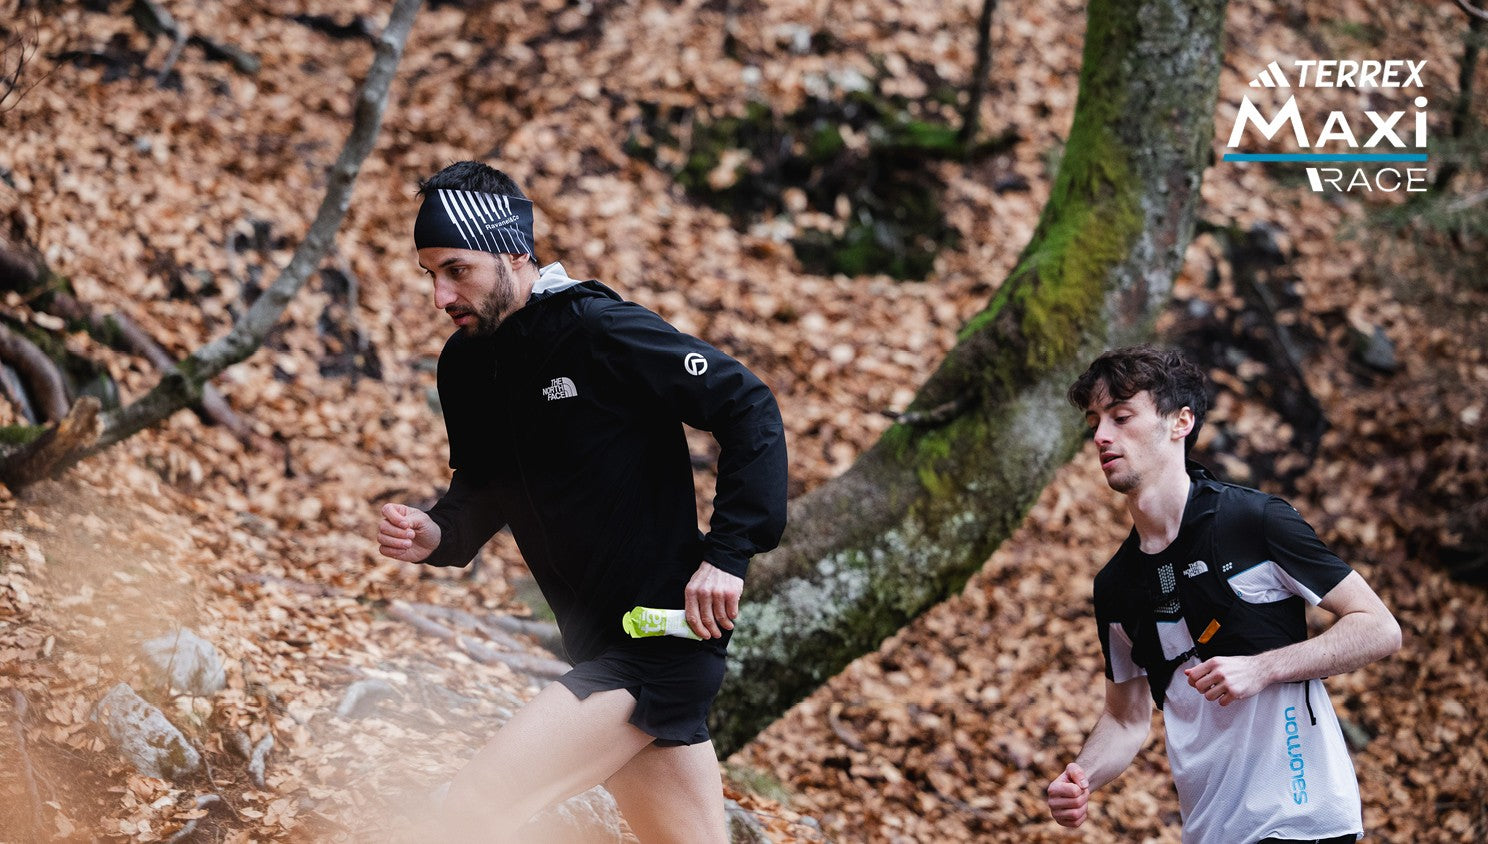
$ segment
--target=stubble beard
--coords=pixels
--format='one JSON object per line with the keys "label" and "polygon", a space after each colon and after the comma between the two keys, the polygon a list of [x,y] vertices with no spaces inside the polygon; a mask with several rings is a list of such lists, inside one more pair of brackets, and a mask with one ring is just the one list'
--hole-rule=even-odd
{"label": "stubble beard", "polygon": [[475,318],[473,322],[462,329],[469,337],[489,336],[495,333],[514,303],[516,296],[516,289],[514,276],[502,257],[498,255],[495,267],[497,280],[490,293],[484,298],[476,303],[472,311]]}
{"label": "stubble beard", "polygon": [[1139,472],[1126,472],[1112,475],[1107,478],[1108,486],[1115,491],[1122,494],[1127,494],[1133,492],[1140,486],[1142,478]]}

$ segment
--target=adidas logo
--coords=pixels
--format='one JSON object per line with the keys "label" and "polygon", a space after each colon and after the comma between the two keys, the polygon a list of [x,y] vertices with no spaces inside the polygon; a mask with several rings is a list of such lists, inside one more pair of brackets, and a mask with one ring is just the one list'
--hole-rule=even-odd
{"label": "adidas logo", "polygon": [[577,397],[578,393],[572,380],[567,377],[559,377],[553,379],[548,387],[542,389],[542,393],[549,402],[563,399]]}
{"label": "adidas logo", "polygon": [[1287,88],[1291,86],[1278,62],[1273,61],[1264,69],[1249,83],[1250,87]]}

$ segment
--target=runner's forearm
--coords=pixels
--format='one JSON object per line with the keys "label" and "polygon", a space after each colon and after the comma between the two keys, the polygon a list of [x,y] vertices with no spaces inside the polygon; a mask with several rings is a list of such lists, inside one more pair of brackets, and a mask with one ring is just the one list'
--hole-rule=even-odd
{"label": "runner's forearm", "polygon": [[1400,647],[1400,628],[1388,612],[1355,611],[1341,616],[1327,631],[1311,639],[1258,655],[1265,662],[1270,683],[1292,682],[1335,675],[1352,671],[1395,652]]}
{"label": "runner's forearm", "polygon": [[1097,722],[1075,761],[1087,774],[1092,792],[1115,779],[1130,765],[1146,741],[1151,722],[1138,723],[1124,723],[1104,712]]}
{"label": "runner's forearm", "polygon": [[463,566],[469,563],[482,546],[505,524],[486,489],[456,470],[446,494],[427,513],[441,530],[442,541],[438,547],[423,563],[434,566]]}

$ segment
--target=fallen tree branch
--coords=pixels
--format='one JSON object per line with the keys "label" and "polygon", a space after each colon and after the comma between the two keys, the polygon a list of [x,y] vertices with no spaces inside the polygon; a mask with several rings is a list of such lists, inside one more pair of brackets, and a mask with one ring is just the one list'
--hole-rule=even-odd
{"label": "fallen tree branch", "polygon": [[561,632],[555,623],[536,619],[513,616],[488,616],[490,623],[496,627],[509,632],[533,638],[548,651],[561,657],[566,657],[566,652],[563,646]]}
{"label": "fallen tree branch", "polygon": [[199,796],[196,800],[193,812],[202,812],[201,816],[192,818],[179,830],[166,840],[166,844],[177,844],[190,839],[196,831],[200,817],[205,817],[211,805],[224,802],[218,794],[207,794]]}
{"label": "fallen tree branch", "polygon": [[249,573],[235,574],[233,579],[237,582],[244,585],[267,585],[280,586],[289,590],[317,597],[354,597],[350,592],[334,587],[321,584],[313,584],[282,577],[270,575]]}
{"label": "fallen tree branch", "polygon": [[[561,646],[561,637],[556,626],[550,623],[508,616],[488,616],[484,619],[463,610],[395,600],[386,608],[389,615],[410,624],[424,633],[452,644],[483,664],[501,663],[532,676],[551,679],[566,673],[572,666],[560,660],[526,653],[527,645],[508,636],[513,633],[534,638],[539,645],[552,652],[555,644]],[[265,574],[241,573],[233,576],[235,582],[246,585],[276,586],[315,597],[352,598],[354,594],[344,589]],[[434,617],[470,626],[492,642],[510,650],[497,651],[438,622]]]}
{"label": "fallen tree branch", "polygon": [[454,608],[410,602],[408,605],[426,617],[463,624],[476,630],[488,639],[509,651],[523,651],[527,646],[496,626],[466,611]]}
{"label": "fallen tree branch", "polygon": [[921,428],[933,428],[943,426],[960,415],[975,403],[976,397],[969,395],[963,395],[926,410],[897,412],[889,410],[882,411],[883,415],[902,425]]}
{"label": "fallen tree branch", "polygon": [[69,408],[66,388],[60,372],[55,363],[30,340],[0,324],[0,358],[12,364],[20,373],[29,386],[41,416],[38,422],[57,422],[67,415]]}
{"label": "fallen tree branch", "polygon": [[9,365],[0,361],[0,392],[14,407],[18,416],[26,423],[34,425],[38,423],[38,418],[25,386],[16,370]]}
{"label": "fallen tree branch", "polygon": [[[175,365],[175,361],[165,349],[123,312],[103,314],[60,289],[52,290],[44,288],[36,293],[48,294],[42,307],[47,312],[72,322],[84,324],[95,337],[145,359],[158,370],[165,371]],[[34,290],[42,278],[50,275],[40,257],[29,244],[19,249],[0,239],[0,286],[21,291]],[[200,409],[207,420],[227,428],[247,443],[252,435],[251,427],[235,413],[222,395],[214,386],[204,385]],[[66,413],[66,403],[64,398],[62,411],[57,416],[37,421],[54,421]],[[43,352],[41,359],[51,362]]]}
{"label": "fallen tree branch", "polygon": [[237,47],[216,41],[190,31],[154,0],[135,0],[130,9],[131,14],[141,29],[151,36],[162,35],[173,40],[172,48],[156,78],[156,86],[161,85],[167,78],[185,44],[190,43],[200,46],[209,59],[230,62],[241,72],[252,75],[259,71],[261,63],[258,58]]}
{"label": "fallen tree branch", "polygon": [[452,629],[429,618],[407,603],[393,600],[386,609],[388,615],[409,624],[421,632],[451,644],[473,659],[483,664],[503,664],[517,671],[537,678],[554,679],[568,672],[571,666],[558,660],[533,656],[522,652],[510,653],[497,651],[482,643],[461,635]]}
{"label": "fallen tree branch", "polygon": [[349,686],[337,710],[337,717],[344,719],[353,719],[363,717],[381,700],[395,698],[401,696],[392,685],[382,679],[361,679]]}
{"label": "fallen tree branch", "polygon": [[0,462],[0,480],[14,491],[30,485],[50,475],[59,462],[89,447],[97,438],[100,428],[99,417],[100,402],[92,396],[84,396],[77,401],[59,423]]}
{"label": "fallen tree branch", "polygon": [[170,34],[172,38],[172,45],[160,69],[156,74],[155,83],[156,87],[163,87],[168,79],[188,39],[189,35],[187,28],[180,27]]}
{"label": "fallen tree branch", "polygon": [[[53,294],[48,311],[66,319],[88,325],[94,335],[103,338],[117,338],[118,343],[124,350],[142,357],[158,370],[164,372],[175,366],[176,361],[155,339],[127,315],[118,311],[105,315],[65,293],[58,292]],[[249,441],[253,433],[250,425],[234,412],[223,395],[210,383],[202,387],[201,410],[208,421],[221,425],[231,431],[242,440]]]}
{"label": "fallen tree branch", "polygon": [[868,748],[848,725],[843,722],[840,716],[843,707],[841,703],[834,703],[828,711],[828,722],[832,731],[846,746],[855,751],[866,752]]}
{"label": "fallen tree branch", "polygon": [[274,738],[271,730],[252,748],[247,769],[255,784],[261,789],[266,787],[265,781],[267,756],[274,746]]}

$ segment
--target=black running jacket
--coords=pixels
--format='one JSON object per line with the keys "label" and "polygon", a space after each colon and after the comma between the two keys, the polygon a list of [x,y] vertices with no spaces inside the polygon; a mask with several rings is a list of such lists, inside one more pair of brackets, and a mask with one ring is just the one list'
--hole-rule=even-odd
{"label": "black running jacket", "polygon": [[[702,341],[680,332],[645,307],[625,301],[597,281],[576,282],[556,264],[545,267],[530,302],[507,318],[491,337],[470,337],[459,331],[446,343],[438,364],[438,385],[454,472],[449,490],[429,513],[442,530],[442,542],[425,564],[465,566],[498,529],[509,523],[524,559],[556,615],[569,658],[579,663],[626,639],[619,619],[631,607],[683,608],[685,586],[702,561],[743,578],[751,556],[776,546],[785,526],[787,463],[783,423],[772,392],[742,364]],[[682,423],[711,432],[719,444],[716,492],[709,533],[699,531],[692,467]],[[710,642],[721,653],[728,637]]]}

